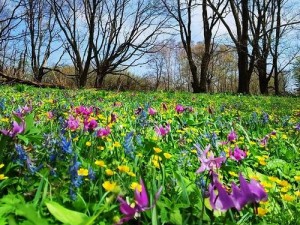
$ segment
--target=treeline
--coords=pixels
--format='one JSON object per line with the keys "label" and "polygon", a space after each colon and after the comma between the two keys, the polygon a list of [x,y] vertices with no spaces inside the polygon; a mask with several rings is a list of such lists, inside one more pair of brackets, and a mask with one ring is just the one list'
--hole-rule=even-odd
{"label": "treeline", "polygon": [[[204,92],[274,93],[279,94],[285,91],[289,82],[293,63],[299,55],[300,6],[297,0],[247,0],[243,1],[229,0],[118,0],[0,0],[0,82],[7,83],[23,80],[36,83],[47,83],[80,88],[89,87],[113,89],[186,90],[197,93]],[[202,39],[202,43],[194,43],[193,38]],[[195,28],[195,21],[202,22]],[[131,68],[137,68],[134,73]]]}

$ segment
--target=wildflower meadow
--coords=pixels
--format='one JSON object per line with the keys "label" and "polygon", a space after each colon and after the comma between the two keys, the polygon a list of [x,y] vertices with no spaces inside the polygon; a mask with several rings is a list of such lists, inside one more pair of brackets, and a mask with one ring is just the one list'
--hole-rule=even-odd
{"label": "wildflower meadow", "polygon": [[71,90],[39,89],[22,85],[1,87],[0,104],[0,224],[46,225],[57,224],[82,225],[129,224],[177,225],[208,224],[300,224],[300,99],[293,97],[272,97],[217,94],[197,94],[173,92],[110,92],[95,90]]}

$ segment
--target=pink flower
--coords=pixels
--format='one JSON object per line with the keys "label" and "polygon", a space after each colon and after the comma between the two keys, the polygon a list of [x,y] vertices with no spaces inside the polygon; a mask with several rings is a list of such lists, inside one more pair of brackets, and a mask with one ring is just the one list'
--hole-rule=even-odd
{"label": "pink flower", "polygon": [[232,142],[236,141],[237,137],[237,135],[233,129],[228,135],[227,138],[228,142]]}
{"label": "pink flower", "polygon": [[165,136],[170,132],[171,128],[170,129],[170,124],[167,124],[164,128],[162,125],[158,126],[155,126],[155,131],[158,136]]}
{"label": "pink flower", "polygon": [[67,121],[67,128],[73,131],[77,129],[79,126],[79,121],[72,116],[70,116]]}
{"label": "pink flower", "polygon": [[83,106],[78,106],[80,107],[76,107],[75,110],[76,114],[86,116],[90,116],[88,115],[92,114],[93,110],[93,107],[88,107],[90,108]]}
{"label": "pink flower", "polygon": [[176,111],[179,115],[179,113],[183,113],[185,111],[185,107],[180,104],[177,104],[175,108]]}
{"label": "pink flower", "polygon": [[136,204],[131,204],[125,200],[120,196],[119,195],[117,199],[120,203],[120,209],[121,213],[125,216],[116,224],[122,224],[129,221],[133,219],[137,216],[142,212],[150,209],[155,205],[157,200],[159,197],[162,190],[162,188],[161,187],[155,195],[154,202],[152,206],[149,205],[149,200],[146,188],[142,179],[140,179],[141,191],[140,191],[136,188],[134,192],[134,203]]}
{"label": "pink flower", "polygon": [[89,120],[85,119],[84,122],[84,131],[92,131],[96,128],[98,124],[96,120],[93,119]]}
{"label": "pink flower", "polygon": [[15,137],[16,135],[24,132],[25,128],[25,124],[24,120],[21,120],[20,124],[15,121],[13,121],[12,126],[13,127],[9,130],[0,130],[0,132],[4,135],[11,137]]}
{"label": "pink flower", "polygon": [[236,146],[233,151],[230,150],[229,154],[230,158],[236,161],[240,161],[246,157],[247,155],[246,151],[244,151],[240,149]]}
{"label": "pink flower", "polygon": [[[213,152],[209,152],[210,148],[210,144],[209,144],[204,151],[201,151],[198,145],[194,145],[197,149],[199,155],[201,155],[198,158],[201,164],[200,168],[196,171],[196,173],[200,173],[206,171],[204,170],[211,171],[220,168],[222,163],[225,162],[226,158],[227,157],[219,157],[215,158]],[[206,156],[209,155],[208,157]]]}
{"label": "pink flower", "polygon": [[97,137],[104,137],[108,136],[111,132],[109,127],[105,128],[100,128],[97,132]]}
{"label": "pink flower", "polygon": [[154,115],[158,112],[153,108],[149,107],[148,110],[149,115],[153,116]]}
{"label": "pink flower", "polygon": [[[234,183],[231,184],[232,194],[227,193],[226,189],[222,185],[218,179],[218,176],[215,174],[213,174],[213,182],[209,186],[209,191],[210,195],[209,197],[212,208],[216,210],[220,210],[225,211],[231,208],[235,208],[240,211],[246,204],[251,203],[257,203],[261,201],[267,200],[267,194],[262,185],[255,180],[252,179],[249,183],[244,178],[241,173],[239,174],[240,188]],[[217,190],[217,193],[214,191]]]}

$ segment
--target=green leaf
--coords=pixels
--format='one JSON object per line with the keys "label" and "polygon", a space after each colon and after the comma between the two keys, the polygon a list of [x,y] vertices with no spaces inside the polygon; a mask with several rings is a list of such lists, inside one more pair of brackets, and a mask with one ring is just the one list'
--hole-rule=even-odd
{"label": "green leaf", "polygon": [[87,220],[88,222],[90,218],[86,215],[82,213],[74,211],[67,209],[59,204],[55,202],[47,202],[46,205],[51,214],[58,220],[63,223],[71,225],[82,225],[87,223]]}
{"label": "green leaf", "polygon": [[170,214],[170,222],[173,224],[178,225],[182,225],[182,216],[179,209],[177,208],[175,208]]}
{"label": "green leaf", "polygon": [[[27,225],[28,224],[39,225],[48,225],[48,222],[44,219],[40,218],[33,205],[25,204],[27,205],[20,205],[18,206],[16,211],[15,214],[18,215],[25,217],[28,221]],[[31,223],[28,222],[30,221]]]}

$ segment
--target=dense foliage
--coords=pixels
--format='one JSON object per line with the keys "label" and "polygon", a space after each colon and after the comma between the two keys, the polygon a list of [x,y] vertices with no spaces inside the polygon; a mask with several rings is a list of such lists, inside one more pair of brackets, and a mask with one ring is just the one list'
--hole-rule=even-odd
{"label": "dense foliage", "polygon": [[0,198],[0,224],[117,224],[125,223],[136,224],[299,224],[300,198],[300,158],[299,154],[300,132],[300,98],[218,95],[160,92],[156,93],[124,92],[119,93],[91,90],[60,90],[38,89],[19,85],[14,87],[1,87],[0,108]]}

